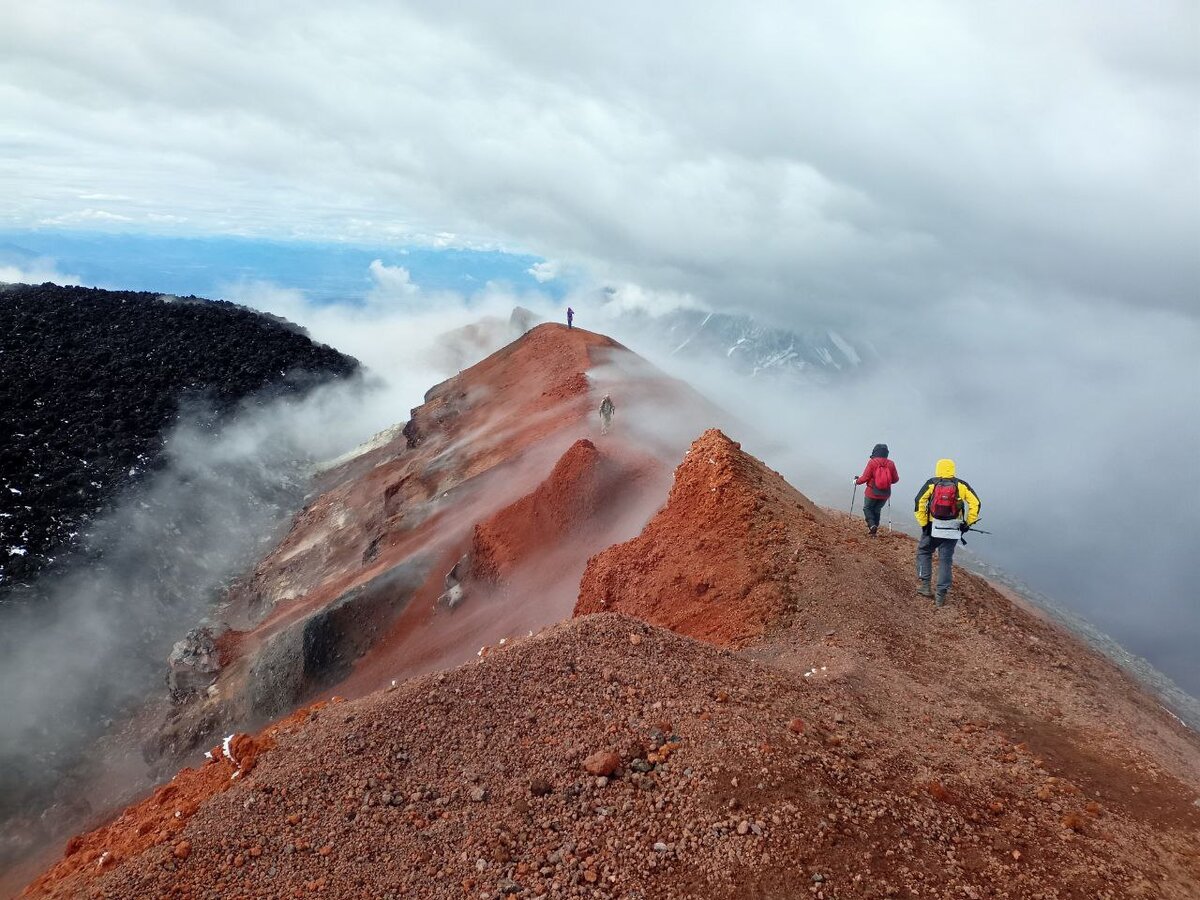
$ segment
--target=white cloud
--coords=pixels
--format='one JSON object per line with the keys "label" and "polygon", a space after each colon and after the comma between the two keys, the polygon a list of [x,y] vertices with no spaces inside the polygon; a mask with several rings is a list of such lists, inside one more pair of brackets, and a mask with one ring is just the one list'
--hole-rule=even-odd
{"label": "white cloud", "polygon": [[646,313],[653,316],[660,316],[677,309],[705,307],[696,297],[684,292],[680,292],[648,289],[636,284],[624,284],[617,287],[604,290],[603,296],[594,298],[583,297],[574,300],[575,307],[582,309],[594,304],[606,317],[618,317],[631,312]]}
{"label": "white cloud", "polygon": [[[1198,266],[1193,236],[1200,228],[1196,60],[1190,40],[1200,23],[1196,5],[1007,4],[1003,8],[923,1],[901,13],[885,2],[842,6],[765,2],[743,10],[715,4],[617,2],[598,20],[567,4],[545,10],[535,29],[490,4],[414,2],[401,8],[351,1],[336,8],[303,0],[283,15],[223,2],[186,10],[50,0],[10,10],[0,42],[0,130],[20,136],[18,153],[0,161],[0,188],[19,221],[114,225],[71,204],[80,194],[139,198],[94,211],[144,222],[147,212],[187,219],[154,227],[243,234],[424,241],[434,246],[501,246],[590,269],[603,281],[692,294],[717,306],[734,303],[789,320],[870,318],[865,306],[906,311],[978,281],[1031,284],[1195,310]],[[61,42],[57,25],[68,15],[90,40]]]}
{"label": "white cloud", "polygon": [[418,286],[412,282],[409,271],[401,266],[391,266],[384,264],[379,258],[370,262],[369,273],[373,283],[369,297],[374,300],[379,301],[395,298],[410,298],[418,294],[420,290]]}
{"label": "white cloud", "polygon": [[58,215],[51,218],[42,219],[38,224],[45,225],[75,225],[97,223],[104,224],[133,222],[133,217],[100,209],[88,208]]}
{"label": "white cloud", "polygon": [[546,260],[535,264],[525,271],[540,283],[545,283],[553,280],[558,277],[560,273],[560,269],[559,265],[556,261]]}
{"label": "white cloud", "polygon": [[0,264],[0,283],[41,284],[47,282],[52,282],[61,285],[78,285],[82,282],[78,276],[70,274],[65,274],[59,271],[52,260],[44,259],[36,259],[20,265],[10,265]]}

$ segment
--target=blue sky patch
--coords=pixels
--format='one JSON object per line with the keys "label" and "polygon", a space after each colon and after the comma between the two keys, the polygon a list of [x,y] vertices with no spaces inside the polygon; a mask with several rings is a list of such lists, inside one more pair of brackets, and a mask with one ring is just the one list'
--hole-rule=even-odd
{"label": "blue sky patch", "polygon": [[561,297],[565,286],[553,281],[540,283],[527,272],[541,257],[495,251],[426,247],[369,246],[231,237],[186,237],[31,230],[0,232],[0,264],[17,265],[40,257],[53,259],[57,272],[77,276],[84,285],[114,289],[141,290],[218,299],[238,282],[264,281],[301,290],[315,303],[353,302],[363,297],[372,285],[368,269],[373,260],[408,269],[413,283],[428,291],[451,290],[471,296],[492,280],[520,290],[538,290],[553,297]]}

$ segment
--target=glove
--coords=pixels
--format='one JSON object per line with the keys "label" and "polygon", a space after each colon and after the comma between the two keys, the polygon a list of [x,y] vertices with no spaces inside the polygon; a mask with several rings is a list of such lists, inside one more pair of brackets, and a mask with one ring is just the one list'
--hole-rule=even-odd
{"label": "glove", "polygon": [[964,522],[960,524],[959,529],[961,533],[965,533],[969,531],[971,526]]}

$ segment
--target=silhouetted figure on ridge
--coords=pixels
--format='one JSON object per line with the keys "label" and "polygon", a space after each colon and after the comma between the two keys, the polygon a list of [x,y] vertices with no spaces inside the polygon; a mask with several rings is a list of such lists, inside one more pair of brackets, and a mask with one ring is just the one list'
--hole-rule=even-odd
{"label": "silhouetted figure on ridge", "polygon": [[568,328],[571,329],[573,328],[574,310],[568,306],[567,311],[567,320]]}
{"label": "silhouetted figure on ridge", "polygon": [[890,498],[891,486],[899,481],[898,471],[889,457],[888,445],[881,443],[875,445],[862,474],[854,480],[856,484],[865,484],[863,512],[870,535],[876,535],[880,522],[880,513]]}

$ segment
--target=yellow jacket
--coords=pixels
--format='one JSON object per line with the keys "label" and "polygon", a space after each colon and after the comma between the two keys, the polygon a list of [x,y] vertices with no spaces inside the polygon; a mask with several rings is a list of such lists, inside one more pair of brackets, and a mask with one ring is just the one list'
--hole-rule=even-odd
{"label": "yellow jacket", "polygon": [[969,525],[974,524],[979,518],[981,502],[967,481],[955,477],[956,467],[952,459],[942,459],[937,462],[935,469],[935,477],[926,481],[915,497],[914,514],[917,522],[923,528],[930,524],[929,505],[935,483],[941,479],[953,479],[957,482],[959,506],[959,515],[963,516],[965,506],[965,522]]}

